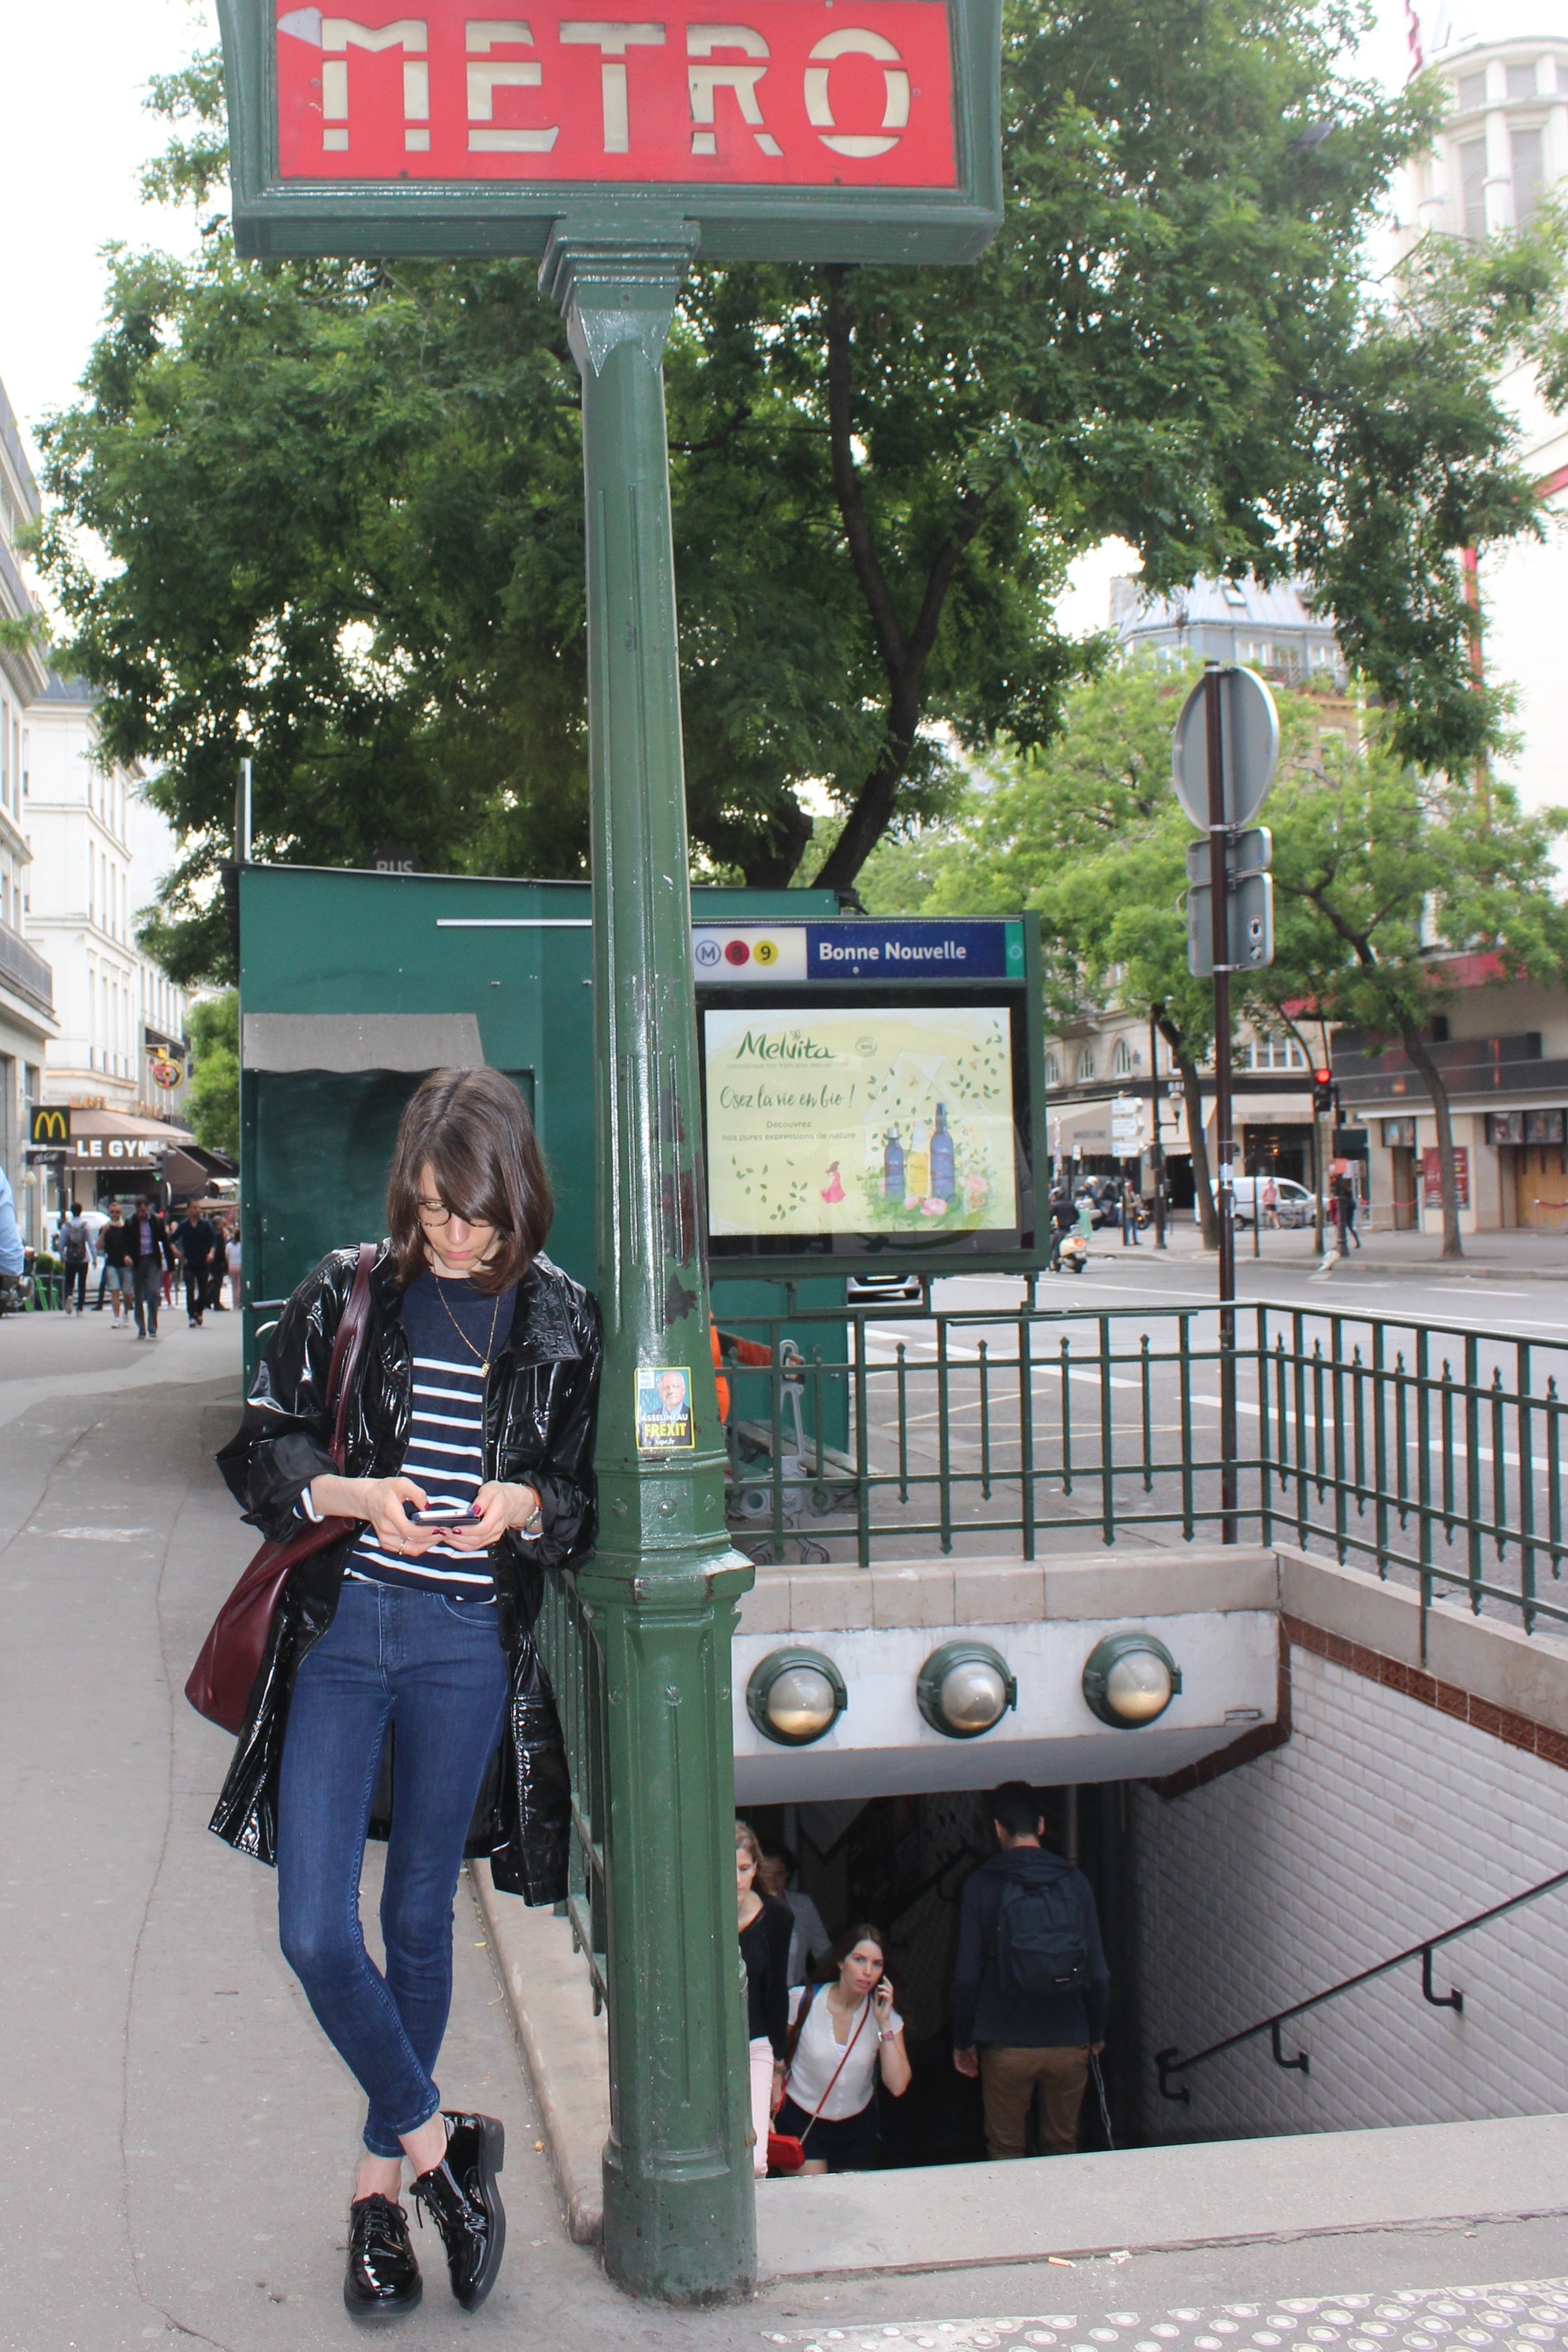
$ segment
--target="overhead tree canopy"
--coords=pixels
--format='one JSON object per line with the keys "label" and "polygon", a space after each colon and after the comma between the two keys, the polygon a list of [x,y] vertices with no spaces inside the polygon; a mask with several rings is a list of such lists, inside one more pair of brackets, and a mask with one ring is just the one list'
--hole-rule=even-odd
{"label": "overhead tree canopy", "polygon": [[[1477,258],[1426,267],[1405,308],[1367,309],[1363,236],[1392,166],[1430,127],[1436,97],[1421,86],[1390,100],[1348,78],[1349,23],[1336,0],[1085,0],[1052,12],[1016,0],[1007,16],[1004,101],[1008,218],[992,250],[970,270],[697,268],[670,349],[668,376],[691,835],[700,861],[756,883],[853,883],[879,842],[951,801],[952,750],[1048,741],[1066,690],[1097,650],[1058,634],[1052,606],[1072,554],[1116,533],[1137,548],[1152,587],[1207,573],[1308,566],[1336,612],[1346,647],[1389,702],[1401,750],[1436,766],[1467,763],[1497,720],[1469,676],[1469,627],[1450,551],[1530,525],[1531,499],[1489,377],[1501,352],[1548,346],[1556,230]],[[342,863],[390,840],[457,869],[577,873],[585,857],[581,505],[575,373],[527,264],[238,265],[216,227],[195,266],[121,256],[81,403],[46,429],[48,484],[59,505],[43,554],[74,630],[71,657],[102,688],[110,748],[151,762],[187,851],[152,939],[180,978],[221,972],[226,953],[210,885],[231,844],[234,768],[254,754],[258,844],[267,855]],[[151,175],[154,194],[207,201],[221,163],[221,95],[212,58],[155,87],[154,102],[192,125]],[[810,784],[839,810],[826,858],[811,854]],[[110,551],[107,575],[83,558],[88,531]]]}

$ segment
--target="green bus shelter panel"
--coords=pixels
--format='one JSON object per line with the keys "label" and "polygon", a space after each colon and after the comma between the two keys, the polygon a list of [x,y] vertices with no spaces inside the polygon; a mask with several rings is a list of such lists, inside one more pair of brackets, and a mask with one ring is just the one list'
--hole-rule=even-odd
{"label": "green bus shelter panel", "polygon": [[[254,1177],[258,1202],[259,1262],[251,1286],[254,1296],[284,1298],[329,1250],[362,1240],[379,1239],[386,1230],[386,1181],[399,1119],[425,1074],[399,1071],[257,1073],[257,1147]],[[533,1110],[534,1073],[523,1070],[504,1072]]]}

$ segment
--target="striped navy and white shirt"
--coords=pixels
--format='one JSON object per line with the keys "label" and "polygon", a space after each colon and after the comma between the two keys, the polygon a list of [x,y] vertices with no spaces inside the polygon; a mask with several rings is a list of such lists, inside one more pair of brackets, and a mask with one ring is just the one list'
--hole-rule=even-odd
{"label": "striped navy and white shirt", "polygon": [[[416,1277],[403,1296],[402,1320],[413,1351],[412,1423],[402,1473],[422,1487],[430,1504],[472,1503],[483,1480],[482,1440],[483,1362],[498,1354],[509,1336],[515,1303],[516,1285],[497,1296],[482,1296],[466,1280],[440,1282],[429,1271]],[[477,1601],[493,1600],[494,1587],[488,1553],[467,1552],[442,1539],[416,1559],[384,1551],[367,1524],[344,1571],[349,1578],[428,1591]]]}

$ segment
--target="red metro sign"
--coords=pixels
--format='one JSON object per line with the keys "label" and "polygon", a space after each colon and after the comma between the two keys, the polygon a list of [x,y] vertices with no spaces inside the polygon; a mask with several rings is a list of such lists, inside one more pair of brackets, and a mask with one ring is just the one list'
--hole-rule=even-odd
{"label": "red metro sign", "polygon": [[957,181],[951,47],[946,8],[923,0],[764,0],[726,22],[699,0],[641,19],[594,17],[570,0],[529,0],[527,16],[477,17],[472,0],[426,0],[418,16],[360,3],[355,16],[284,6],[276,28],[279,173],[286,180],[384,180],[952,187]]}
{"label": "red metro sign", "polygon": [[655,207],[699,225],[703,252],[718,257],[963,261],[984,248],[1000,221],[998,105],[1001,0],[639,0],[613,16],[591,14],[595,0],[522,0],[518,14],[479,15],[484,0],[348,0],[349,14],[279,0],[219,0],[230,100],[237,239],[251,254],[542,251],[552,223],[590,203],[617,206],[620,229]]}

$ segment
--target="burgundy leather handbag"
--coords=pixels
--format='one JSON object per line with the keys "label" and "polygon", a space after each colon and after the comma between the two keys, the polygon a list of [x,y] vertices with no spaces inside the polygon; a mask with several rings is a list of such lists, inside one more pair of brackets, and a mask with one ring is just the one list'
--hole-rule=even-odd
{"label": "burgundy leather handbag", "polygon": [[[253,1689],[265,1655],[276,1609],[297,1566],[345,1536],[358,1523],[338,1516],[303,1523],[298,1533],[282,1541],[266,1541],[255,1554],[219,1610],[184,1687],[186,1698],[200,1716],[236,1736],[244,1727]],[[326,1402],[334,1418],[331,1454],[341,1474],[344,1466],[348,1406],[369,1322],[371,1275],[375,1256],[374,1244],[361,1244],[353,1285],[336,1333],[328,1374]]]}

